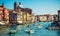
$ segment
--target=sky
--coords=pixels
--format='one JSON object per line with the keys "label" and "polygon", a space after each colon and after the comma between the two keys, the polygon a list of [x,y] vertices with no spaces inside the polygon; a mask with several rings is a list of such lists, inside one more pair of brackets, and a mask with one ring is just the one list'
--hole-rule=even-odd
{"label": "sky", "polygon": [[57,14],[57,11],[60,10],[60,0],[0,0],[0,6],[3,2],[4,4],[4,6],[8,9],[13,9],[14,7],[14,2],[18,2],[17,3],[21,2],[24,8],[28,8],[32,9],[32,13],[36,14],[34,15],[38,15],[51,14],[52,15]]}

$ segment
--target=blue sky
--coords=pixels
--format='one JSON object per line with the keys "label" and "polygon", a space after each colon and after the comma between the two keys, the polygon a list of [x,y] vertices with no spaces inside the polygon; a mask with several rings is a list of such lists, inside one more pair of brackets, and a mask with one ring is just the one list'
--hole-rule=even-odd
{"label": "blue sky", "polygon": [[31,8],[32,9],[32,13],[35,13],[35,15],[39,15],[48,14],[57,14],[57,11],[60,10],[60,0],[0,0],[0,4],[3,3],[4,3],[4,6],[8,9],[13,9],[13,3],[15,2],[19,3],[17,2],[21,2],[25,9],[26,8]]}

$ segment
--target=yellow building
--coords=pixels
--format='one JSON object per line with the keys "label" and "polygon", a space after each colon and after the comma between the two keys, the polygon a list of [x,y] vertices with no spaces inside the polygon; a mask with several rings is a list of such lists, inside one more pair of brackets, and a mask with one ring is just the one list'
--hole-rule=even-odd
{"label": "yellow building", "polygon": [[24,12],[24,17],[23,15],[24,23],[28,22],[27,21],[27,13]]}
{"label": "yellow building", "polygon": [[20,24],[24,23],[23,22],[23,13],[20,9],[16,11],[17,13],[17,22]]}
{"label": "yellow building", "polygon": [[22,12],[22,17],[23,23],[30,23],[31,21],[31,9],[27,8],[21,8],[21,10],[23,13]]}
{"label": "yellow building", "polygon": [[34,13],[33,15],[32,13],[32,23],[33,23],[37,22],[37,18]]}
{"label": "yellow building", "polygon": [[30,21],[31,17],[30,16],[32,12],[33,11],[29,8],[25,8],[21,7],[21,4],[17,4],[15,1],[14,6],[14,10],[18,12],[17,15],[17,22],[20,23],[26,23]]}
{"label": "yellow building", "polygon": [[40,17],[40,21],[47,21],[47,16],[41,15]]}
{"label": "yellow building", "polygon": [[31,23],[32,19],[32,15],[31,14],[27,13],[27,22]]}

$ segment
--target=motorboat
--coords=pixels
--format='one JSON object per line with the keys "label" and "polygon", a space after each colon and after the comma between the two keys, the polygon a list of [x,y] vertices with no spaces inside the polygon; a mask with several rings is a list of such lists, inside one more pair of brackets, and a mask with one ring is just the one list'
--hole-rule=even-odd
{"label": "motorboat", "polygon": [[16,30],[10,30],[9,34],[10,32],[10,34],[14,34],[18,31]]}
{"label": "motorboat", "polygon": [[53,30],[57,30],[60,29],[59,27],[49,27],[45,29]]}
{"label": "motorboat", "polygon": [[40,25],[38,25],[37,28],[42,28],[43,27],[42,24]]}
{"label": "motorboat", "polygon": [[0,25],[6,25],[4,21],[2,21],[1,20]]}
{"label": "motorboat", "polygon": [[11,24],[10,27],[10,34],[13,34],[17,32],[17,25],[15,24]]}
{"label": "motorboat", "polygon": [[34,33],[34,30],[25,30],[26,32],[31,34]]}

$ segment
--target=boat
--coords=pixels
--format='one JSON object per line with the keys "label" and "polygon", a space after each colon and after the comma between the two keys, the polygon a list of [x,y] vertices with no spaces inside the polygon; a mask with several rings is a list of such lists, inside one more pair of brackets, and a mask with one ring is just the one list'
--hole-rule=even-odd
{"label": "boat", "polygon": [[26,32],[31,34],[34,33],[34,30],[26,30]]}
{"label": "boat", "polygon": [[10,30],[9,34],[15,34],[17,31],[18,30]]}
{"label": "boat", "polygon": [[49,27],[45,29],[54,30],[60,30],[60,28],[58,27]]}
{"label": "boat", "polygon": [[1,21],[0,24],[1,26],[5,26],[6,25],[4,21]]}
{"label": "boat", "polygon": [[40,25],[38,26],[36,27],[38,28],[42,28],[44,26]]}
{"label": "boat", "polygon": [[34,33],[34,30],[30,30],[30,33]]}
{"label": "boat", "polygon": [[15,24],[11,24],[10,27],[10,34],[15,34],[17,31],[17,25]]}

